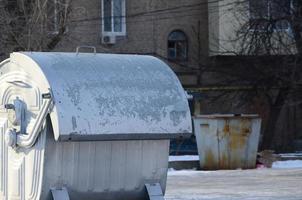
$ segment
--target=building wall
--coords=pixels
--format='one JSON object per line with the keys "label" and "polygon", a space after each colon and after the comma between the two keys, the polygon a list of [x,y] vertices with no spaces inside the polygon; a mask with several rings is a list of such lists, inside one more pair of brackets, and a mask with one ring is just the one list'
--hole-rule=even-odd
{"label": "building wall", "polygon": [[[249,27],[250,14],[249,5],[249,0],[225,0],[221,1],[213,0],[208,0],[209,38],[209,56],[226,55],[247,55],[251,53],[247,51],[248,46],[254,46],[252,40],[255,36],[260,34],[262,31],[256,32],[258,31],[253,32],[253,29]],[[296,51],[293,39],[292,32],[288,29],[283,30],[275,30],[271,37],[273,46],[270,55],[285,55],[292,54],[296,53]],[[263,52],[267,52],[267,50],[263,48]],[[259,38],[257,42],[260,40]]]}
{"label": "building wall", "polygon": [[[102,35],[101,4],[101,0],[91,0],[87,1],[79,0],[73,0],[71,18],[68,27],[68,35],[60,44],[56,50],[65,51],[74,51],[77,46],[84,45],[89,45],[97,47],[98,52],[122,53],[139,54],[149,54],[157,56],[170,65],[174,71],[178,74],[184,85],[194,85],[198,84],[198,73],[200,64],[208,55],[208,32],[207,5],[206,0],[142,0],[138,1],[132,0],[126,0],[126,26],[127,32],[126,36],[118,36],[116,44],[110,45],[102,44],[101,39]],[[188,60],[185,62],[177,63],[168,61],[167,56],[167,41],[169,33],[174,30],[181,30],[188,36]]]}

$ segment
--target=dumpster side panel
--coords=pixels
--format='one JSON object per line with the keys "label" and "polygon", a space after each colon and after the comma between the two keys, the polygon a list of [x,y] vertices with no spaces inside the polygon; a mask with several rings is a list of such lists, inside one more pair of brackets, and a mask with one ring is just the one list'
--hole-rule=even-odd
{"label": "dumpster side panel", "polygon": [[251,128],[252,128],[251,131],[250,138],[249,136],[247,147],[248,147],[248,151],[247,156],[248,154],[247,164],[247,168],[254,168],[256,163],[257,154],[260,135],[261,129],[261,119],[259,118],[257,119],[253,119],[251,123],[252,123]]}
{"label": "dumpster side panel", "polygon": [[213,170],[218,169],[255,168],[261,124],[261,119],[254,117],[245,117],[247,116],[240,117],[229,115],[219,115],[219,117],[212,116],[208,116],[194,119],[194,125],[196,138],[197,142],[201,168]]}
{"label": "dumpster side panel", "polygon": [[230,166],[230,160],[231,156],[229,148],[229,123],[224,120],[220,119],[217,119],[218,128],[217,132],[218,148],[218,155],[219,153],[217,169],[228,169]]}
{"label": "dumpster side panel", "polygon": [[100,199],[123,199],[141,199],[145,195],[144,184],[157,182],[161,183],[163,191],[165,190],[166,180],[166,176],[168,165],[169,140],[151,140],[111,141],[70,142],[55,142],[50,133],[47,141],[45,166],[46,170],[44,175],[42,199],[50,199],[49,189],[53,187],[65,187],[68,189],[71,199],[75,200],[79,200],[87,198],[91,200]]}
{"label": "dumpster side panel", "polygon": [[248,145],[248,140],[250,139],[251,129],[251,123],[252,119],[232,119],[230,120],[225,120],[225,126],[228,127],[229,133],[228,140],[228,149],[230,157],[229,158],[229,167],[230,169],[239,168],[247,168],[247,163],[249,158]]}
{"label": "dumpster side panel", "polygon": [[218,169],[219,161],[219,153],[218,148],[217,131],[218,127],[216,126],[218,125],[216,120],[198,119],[194,119],[194,125],[197,144],[199,148],[198,149],[200,161],[201,168],[204,169]]}
{"label": "dumpster side panel", "polygon": [[245,118],[241,119],[237,118],[231,119],[218,119],[218,137],[219,165],[219,169],[232,169],[241,168],[246,169],[255,167],[255,161],[258,147],[257,143],[259,139],[260,126],[254,127],[256,125],[254,121],[258,119]]}

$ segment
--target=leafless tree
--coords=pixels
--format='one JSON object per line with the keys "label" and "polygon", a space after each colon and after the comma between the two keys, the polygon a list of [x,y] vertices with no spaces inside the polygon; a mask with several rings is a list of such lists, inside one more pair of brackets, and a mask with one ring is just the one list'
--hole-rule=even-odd
{"label": "leafless tree", "polygon": [[68,22],[70,11],[71,0],[0,0],[0,49],[2,57],[6,57],[11,51],[49,51],[53,50],[67,32]]}
{"label": "leafless tree", "polygon": [[[239,28],[235,32],[235,38],[231,42],[238,43],[234,59],[225,59],[221,62],[223,66],[221,67],[217,66],[217,58],[212,66],[203,70],[211,70],[223,74],[224,78],[221,83],[225,85],[239,85],[247,86],[249,92],[236,92],[240,96],[241,100],[247,102],[247,99],[254,99],[255,96],[265,98],[269,109],[269,113],[262,140],[262,149],[272,148],[272,144],[277,132],[278,121],[283,110],[291,107],[295,107],[300,104],[299,97],[301,97],[302,91],[301,85],[302,71],[302,0],[237,0],[233,5],[232,9],[234,19],[238,20],[240,24]],[[292,126],[291,129],[287,128],[289,140],[292,139],[290,133],[295,131]],[[287,122],[294,119],[287,118]],[[290,109],[291,112],[296,109]]]}

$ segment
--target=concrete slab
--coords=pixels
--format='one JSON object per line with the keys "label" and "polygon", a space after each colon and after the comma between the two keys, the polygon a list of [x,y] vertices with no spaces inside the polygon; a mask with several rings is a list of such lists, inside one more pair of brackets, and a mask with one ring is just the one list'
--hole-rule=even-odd
{"label": "concrete slab", "polygon": [[170,171],[168,174],[168,180],[166,194],[165,196],[166,200],[286,200],[302,200],[302,168],[299,169],[266,169],[244,170],[232,170],[210,171]]}

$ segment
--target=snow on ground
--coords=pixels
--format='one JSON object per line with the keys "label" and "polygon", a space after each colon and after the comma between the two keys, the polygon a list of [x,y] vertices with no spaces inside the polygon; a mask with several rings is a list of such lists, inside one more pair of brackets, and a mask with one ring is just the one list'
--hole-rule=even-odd
{"label": "snow on ground", "polygon": [[[275,161],[272,166],[272,168],[280,169],[297,168],[302,168],[302,160],[289,160],[285,161]],[[199,156],[197,155],[184,155],[180,156],[169,156],[169,162],[182,161],[197,161],[199,160]],[[286,155],[287,157],[292,156],[301,156],[301,154],[296,153],[294,154],[283,154],[281,155]]]}
{"label": "snow on ground", "polygon": [[296,169],[264,169],[242,170],[230,170],[208,171],[201,171],[185,170],[181,171],[169,170],[168,175],[167,187],[165,196],[166,200],[302,200],[302,194],[301,186],[302,180],[302,168]]}
{"label": "snow on ground", "polygon": [[[165,198],[167,200],[302,200],[302,194],[301,186],[302,182],[302,160],[289,160],[285,161],[278,161],[274,162],[272,168],[263,168],[247,170],[227,170],[207,171],[185,170],[179,170],[169,169],[168,174],[167,186]],[[169,161],[188,161],[199,160],[198,156],[170,156]]]}
{"label": "snow on ground", "polygon": [[[298,168],[302,168],[302,160],[288,160],[286,161],[275,161],[272,166],[272,168],[279,169],[283,169]],[[301,181],[302,183],[302,180]]]}
{"label": "snow on ground", "polygon": [[302,153],[287,153],[283,154],[278,154],[279,156],[284,157],[302,157]]}
{"label": "snow on ground", "polygon": [[168,171],[168,176],[192,176],[200,174],[211,173],[216,172],[214,171],[197,171],[196,169],[188,170],[175,170],[172,168],[171,167]]}
{"label": "snow on ground", "polygon": [[176,161],[197,161],[199,160],[199,156],[197,155],[185,155],[181,156],[169,156],[169,162]]}

